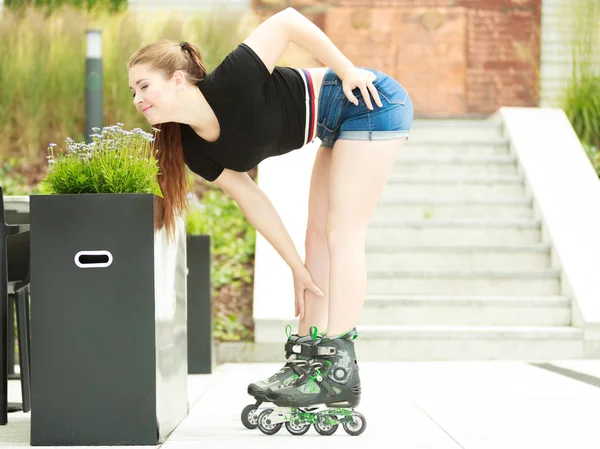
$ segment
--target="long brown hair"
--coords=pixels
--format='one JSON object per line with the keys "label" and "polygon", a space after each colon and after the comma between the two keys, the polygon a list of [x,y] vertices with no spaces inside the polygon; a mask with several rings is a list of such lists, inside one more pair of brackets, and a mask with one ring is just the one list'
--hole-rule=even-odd
{"label": "long brown hair", "polygon": [[[182,215],[187,209],[186,197],[188,186],[179,123],[169,122],[156,125],[158,130],[154,147],[159,167],[158,182],[163,195],[162,199],[156,202],[155,226],[158,230],[164,225],[168,235],[172,237],[174,233],[176,216]],[[197,47],[187,42],[180,42],[164,39],[146,45],[131,55],[128,65],[129,70],[137,64],[147,64],[154,71],[160,72],[167,79],[171,78],[176,70],[183,71],[190,82],[197,83],[206,76],[206,70],[199,51]]]}

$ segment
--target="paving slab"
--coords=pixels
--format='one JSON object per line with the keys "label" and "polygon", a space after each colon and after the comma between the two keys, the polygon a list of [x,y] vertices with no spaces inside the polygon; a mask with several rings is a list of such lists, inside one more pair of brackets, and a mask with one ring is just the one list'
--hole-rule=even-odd
{"label": "paving slab", "polygon": [[[333,448],[395,447],[411,449],[597,449],[600,445],[600,387],[529,363],[498,361],[479,362],[361,362],[362,400],[357,410],[364,414],[368,424],[365,433],[358,437],[348,436],[341,427],[325,441],[312,427],[304,436],[292,436],[283,428],[274,436],[263,435],[258,429],[248,431],[240,422],[240,411],[254,400],[246,393],[247,383],[268,377],[280,368],[282,364],[220,364],[213,375],[205,376],[190,376],[189,390],[191,409],[188,416],[160,447],[166,449],[236,448],[305,448],[309,445],[325,442]],[[29,447],[30,414],[10,413],[8,425],[0,427],[0,448]],[[585,372],[595,372],[599,361],[548,362],[553,366],[567,365]],[[20,401],[19,381],[10,381],[9,401]]]}
{"label": "paving slab", "polygon": [[538,448],[551,449],[583,449],[600,447],[600,388],[524,363],[516,362],[450,363],[405,364],[396,380],[416,403],[464,449],[493,449],[497,448],[526,449]]}
{"label": "paving slab", "polygon": [[[263,435],[258,429],[248,430],[241,424],[240,413],[245,406],[254,402],[246,393],[247,383],[268,377],[280,368],[282,364],[227,364],[220,367],[217,375],[190,415],[171,435],[164,445],[164,449],[185,449],[196,447],[238,448],[242,445],[246,448],[279,448],[285,445],[286,449],[305,448],[309,445],[323,443],[322,437],[312,427],[304,436],[293,436],[283,428],[274,436]],[[395,364],[383,363],[363,363],[360,368],[363,393],[361,403],[356,409],[365,416],[368,424],[365,433],[358,437],[349,436],[341,428],[326,440],[327,444],[334,443],[333,447],[360,448],[370,445],[387,446],[391,439],[395,446],[419,449],[457,449],[461,447],[449,436],[400,389],[395,386],[388,367]]]}
{"label": "paving slab", "polygon": [[587,375],[596,377],[600,380],[600,359],[591,359],[589,360],[564,360],[554,361],[552,365],[565,368],[577,372],[587,374]]}

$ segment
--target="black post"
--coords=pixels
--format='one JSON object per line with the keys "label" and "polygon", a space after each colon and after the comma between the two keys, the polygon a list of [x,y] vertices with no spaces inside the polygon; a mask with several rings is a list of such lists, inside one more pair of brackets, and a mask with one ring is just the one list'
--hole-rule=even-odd
{"label": "black post", "polygon": [[12,297],[8,299],[8,306],[7,337],[8,353],[7,357],[8,369],[8,373],[9,379],[14,379],[19,377],[15,375],[15,329],[14,324],[15,312],[14,301]]}
{"label": "black post", "polygon": [[0,213],[3,213],[0,217],[0,351],[2,351],[0,358],[0,425],[7,425],[8,403],[8,375],[7,361],[3,354],[6,354],[8,350],[7,345],[7,337],[8,309],[7,286],[6,243],[6,236],[8,232],[8,228],[5,224],[3,215],[4,209],[1,185],[0,188]]}
{"label": "black post", "polygon": [[92,142],[90,135],[93,134],[92,127],[103,128],[103,91],[102,87],[103,83],[102,74],[102,39],[100,30],[87,30],[87,37],[86,79],[86,143]]}
{"label": "black post", "polygon": [[187,285],[187,309],[188,315],[187,319],[188,327],[187,333],[188,337],[188,374],[208,374],[212,373],[215,359],[212,326],[213,328],[211,293],[211,281],[210,272],[211,266],[210,243],[210,236],[206,235],[188,236],[187,253],[187,264],[188,268]]}

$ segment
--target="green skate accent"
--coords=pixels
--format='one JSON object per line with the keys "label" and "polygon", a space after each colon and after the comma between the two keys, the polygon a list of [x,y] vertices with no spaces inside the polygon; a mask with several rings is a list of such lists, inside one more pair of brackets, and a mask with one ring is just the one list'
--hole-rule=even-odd
{"label": "green skate accent", "polygon": [[341,389],[335,386],[333,386],[333,389],[337,395],[338,394],[341,392]]}
{"label": "green skate accent", "polygon": [[285,387],[287,387],[294,381],[298,378],[298,375],[295,373],[293,373],[293,375],[287,378],[282,382],[282,386]]}
{"label": "green skate accent", "polygon": [[[357,329],[353,328],[349,330],[344,332],[343,332],[336,337],[334,338],[343,338],[344,336],[353,332]],[[352,337],[352,340],[355,340],[358,336],[358,334],[356,333],[350,337]]]}
{"label": "green skate accent", "polygon": [[349,423],[353,422],[352,415],[352,410],[343,408],[334,408],[320,411],[315,413],[311,412],[305,412],[297,408],[292,408],[290,415],[283,418],[287,421],[293,422],[295,424],[311,424],[320,423],[329,426],[346,422]]}
{"label": "green skate accent", "polygon": [[288,339],[289,340],[292,334],[292,329],[291,325],[287,324],[285,330],[286,328],[286,335]]}
{"label": "green skate accent", "polygon": [[310,376],[312,380],[317,380],[320,376],[321,378],[321,374],[319,369],[317,368],[315,368],[316,375],[314,376],[311,374]]}
{"label": "green skate accent", "polygon": [[301,385],[298,389],[301,393],[308,394],[317,394],[321,391],[320,388],[314,378],[311,375],[311,378],[305,383]]}
{"label": "green skate accent", "polygon": [[314,341],[317,341],[318,339],[318,328],[315,326],[311,326],[310,330],[310,334]]}

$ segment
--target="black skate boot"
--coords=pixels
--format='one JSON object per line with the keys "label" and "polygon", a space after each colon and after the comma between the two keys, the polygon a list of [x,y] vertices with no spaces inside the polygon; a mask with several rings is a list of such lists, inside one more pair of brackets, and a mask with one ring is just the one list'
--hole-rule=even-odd
{"label": "black skate boot", "polygon": [[304,434],[313,423],[318,433],[325,435],[331,435],[337,430],[338,424],[342,424],[347,433],[354,435],[360,435],[366,428],[366,419],[359,413],[351,410],[360,403],[361,386],[354,347],[354,340],[357,336],[356,328],[336,338],[325,337],[308,348],[311,353],[310,370],[299,377],[288,386],[280,386],[267,390],[266,399],[275,404],[278,408],[266,410],[259,415],[258,426],[263,433],[270,434],[276,433],[284,422],[288,431],[294,435]]}
{"label": "black skate boot", "polygon": [[310,353],[306,347],[311,346],[321,338],[316,327],[311,327],[310,331],[312,335],[304,336],[300,336],[297,334],[291,334],[291,325],[286,326],[286,334],[288,339],[285,345],[286,363],[280,370],[265,380],[254,382],[248,385],[248,394],[254,397],[256,402],[245,407],[241,414],[241,420],[245,427],[249,429],[255,429],[257,426],[257,410],[263,402],[267,402],[266,393],[270,388],[276,388],[288,386],[299,377],[310,369]]}

